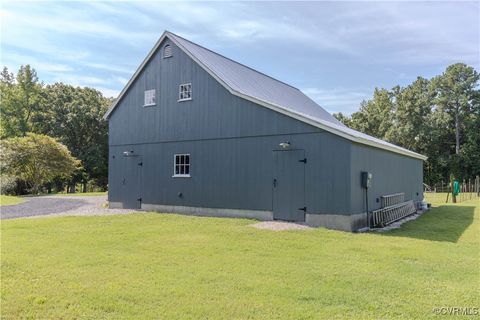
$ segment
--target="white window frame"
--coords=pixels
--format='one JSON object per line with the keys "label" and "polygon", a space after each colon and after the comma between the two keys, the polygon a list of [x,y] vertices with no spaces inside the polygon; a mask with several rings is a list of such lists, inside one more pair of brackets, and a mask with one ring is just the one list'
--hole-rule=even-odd
{"label": "white window frame", "polygon": [[[156,90],[154,89],[148,89],[150,90],[145,90],[144,95],[144,107],[153,106],[157,105],[156,104]],[[147,103],[147,97],[152,98],[152,95],[153,97],[153,102]],[[153,95],[152,94],[153,92]]]}
{"label": "white window frame", "polygon": [[[190,83],[179,84],[179,97],[178,102],[185,101],[193,100],[192,99],[192,84]],[[185,86],[189,86],[189,91],[183,91],[182,93],[182,87],[184,87]],[[189,93],[189,97],[185,98],[183,98],[182,94],[184,93]]]}
{"label": "white window frame", "polygon": [[[174,154],[174,165],[173,176],[171,177],[178,177],[187,178],[191,177],[190,172],[191,174],[191,158],[190,154],[183,153],[185,154]],[[181,163],[180,160],[178,164],[177,163],[177,157],[181,157],[182,156],[188,156],[189,162],[188,160],[188,164],[184,162],[185,163]],[[185,168],[188,167],[188,174],[184,173],[176,173],[177,171],[177,166],[179,167],[179,172],[181,172],[181,168],[183,167],[185,173]]]}

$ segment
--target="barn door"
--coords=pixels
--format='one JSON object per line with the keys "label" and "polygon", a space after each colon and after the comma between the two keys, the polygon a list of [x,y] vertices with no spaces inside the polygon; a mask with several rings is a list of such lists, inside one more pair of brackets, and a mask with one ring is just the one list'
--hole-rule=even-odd
{"label": "barn door", "polygon": [[305,169],[306,160],[304,150],[290,150],[286,151],[273,151],[274,165],[273,188],[273,215],[275,220],[298,221],[305,221]]}
{"label": "barn door", "polygon": [[123,169],[122,192],[123,208],[130,209],[141,209],[141,200],[142,194],[141,190],[142,182],[142,172],[143,164],[141,156],[127,156],[122,158],[124,163]]}

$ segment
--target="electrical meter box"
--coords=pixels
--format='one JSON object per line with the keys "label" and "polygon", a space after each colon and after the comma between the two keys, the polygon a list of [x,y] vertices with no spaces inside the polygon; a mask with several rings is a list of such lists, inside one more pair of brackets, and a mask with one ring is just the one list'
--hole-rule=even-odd
{"label": "electrical meter box", "polygon": [[363,188],[370,188],[372,183],[372,179],[373,177],[372,173],[366,172],[361,172],[361,183]]}

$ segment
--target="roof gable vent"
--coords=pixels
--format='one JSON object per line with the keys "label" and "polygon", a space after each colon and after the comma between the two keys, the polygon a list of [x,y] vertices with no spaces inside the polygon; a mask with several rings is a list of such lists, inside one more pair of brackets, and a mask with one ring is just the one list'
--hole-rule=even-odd
{"label": "roof gable vent", "polygon": [[164,46],[163,51],[163,58],[167,58],[172,57],[172,49],[170,45],[168,44]]}

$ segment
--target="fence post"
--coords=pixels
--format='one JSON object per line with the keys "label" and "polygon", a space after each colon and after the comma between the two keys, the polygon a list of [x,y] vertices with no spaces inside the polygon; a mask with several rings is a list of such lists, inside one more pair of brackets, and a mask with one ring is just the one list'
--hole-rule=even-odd
{"label": "fence post", "polygon": [[468,189],[469,197],[470,201],[472,199],[471,190],[471,179],[469,179],[468,182]]}
{"label": "fence post", "polygon": [[476,176],[476,190],[477,196],[480,196],[480,176]]}

